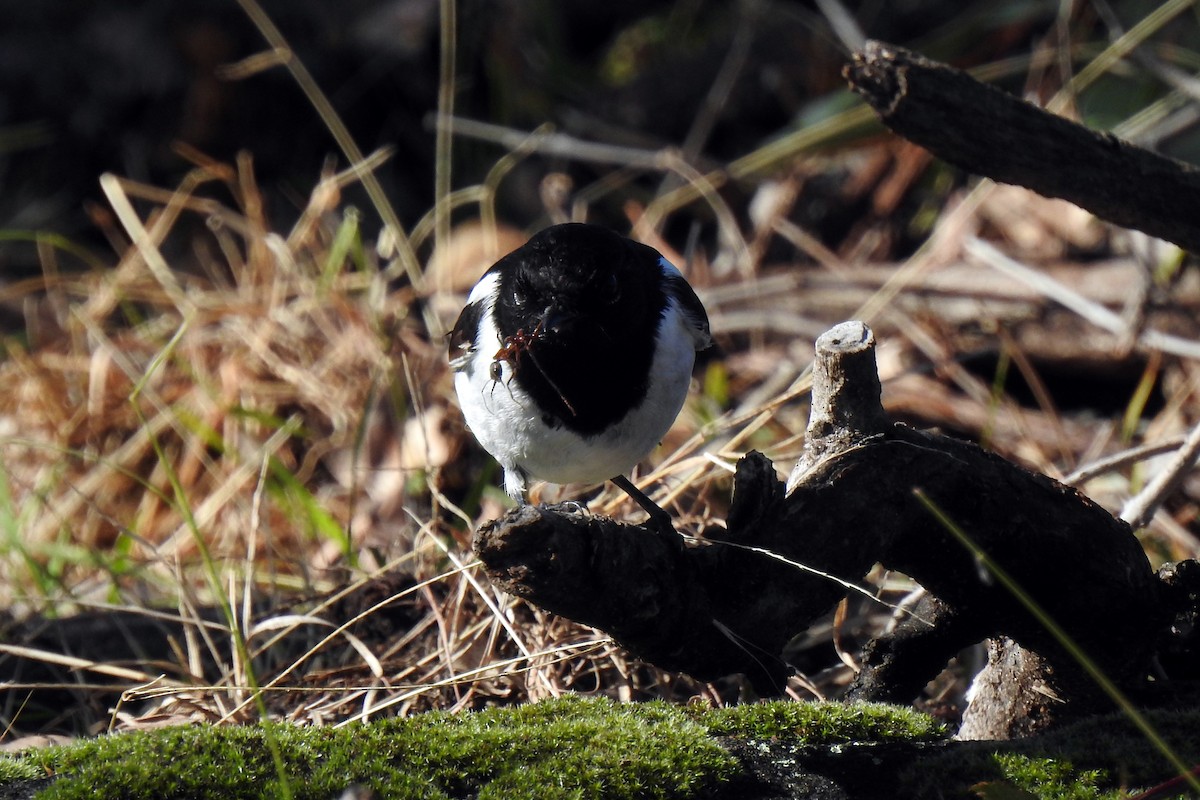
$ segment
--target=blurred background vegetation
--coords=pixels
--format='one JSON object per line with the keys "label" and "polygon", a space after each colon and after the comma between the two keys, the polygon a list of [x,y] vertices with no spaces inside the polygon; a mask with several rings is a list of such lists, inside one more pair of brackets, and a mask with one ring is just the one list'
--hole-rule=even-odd
{"label": "blurred background vegetation", "polygon": [[[272,220],[289,221],[303,203],[326,159],[341,155],[326,126],[285,69],[265,69],[244,80],[231,79],[228,66],[264,50],[263,38],[233,0],[223,2],[5,3],[0,48],[0,163],[4,180],[0,228],[59,232],[95,246],[105,204],[95,177],[106,171],[159,186],[175,186],[194,162],[180,145],[227,164],[241,151],[251,153]],[[465,0],[457,4],[455,113],[527,131],[547,123],[585,139],[652,149],[679,146],[696,165],[728,163],[851,104],[839,74],[847,53],[814,3],[779,0],[631,2]],[[428,119],[438,100],[440,20],[437,0],[356,0],[333,7],[317,0],[263,4],[365,152],[389,146],[397,155],[377,171],[402,222],[411,227],[434,203],[435,138]],[[963,67],[983,69],[991,81],[1044,102],[1118,37],[1164,5],[1156,2],[947,2],[910,0],[847,4],[863,33]],[[1111,63],[1071,100],[1087,124],[1108,129],[1153,112],[1131,134],[1175,156],[1195,161],[1198,143],[1188,102],[1198,33],[1195,13],[1181,3],[1130,59]],[[582,188],[612,172],[568,159],[534,158],[504,183],[498,209],[503,219],[522,228],[547,222],[537,186],[548,170],[564,170]],[[458,187],[480,183],[506,148],[461,137],[454,145],[453,182]],[[847,234],[855,209],[808,209],[824,242],[835,246]],[[41,271],[31,246],[8,242],[2,253],[5,275]],[[656,179],[632,175],[619,194],[645,197],[655,192]],[[609,195],[607,213],[619,217],[619,200]]]}

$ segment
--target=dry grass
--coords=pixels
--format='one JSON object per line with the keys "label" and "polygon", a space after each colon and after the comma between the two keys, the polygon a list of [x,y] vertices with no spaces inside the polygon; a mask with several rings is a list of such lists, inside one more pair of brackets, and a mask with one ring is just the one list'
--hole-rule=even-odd
{"label": "dry grass", "polygon": [[[658,697],[729,702],[745,689],[735,680],[710,686],[633,661],[601,633],[512,601],[485,584],[469,551],[469,530],[502,509],[484,458],[465,432],[453,400],[441,336],[478,272],[521,239],[494,221],[495,183],[462,191],[446,201],[479,212],[430,252],[436,214],[418,226],[410,241],[366,238],[338,192],[363,171],[324,176],[290,232],[270,229],[248,158],[233,166],[202,162],[182,186],[169,191],[106,177],[120,259],[111,268],[63,277],[48,246],[44,281],[16,289],[27,311],[28,340],[8,339],[0,372],[0,533],[0,603],[12,617],[1,657],[67,669],[12,683],[2,713],[11,732],[141,726],[193,719],[240,721],[262,716],[325,724],[433,708],[464,708],[586,691],[628,699]],[[776,167],[758,180],[744,230],[708,180],[673,158],[646,161],[678,176],[724,227],[718,246],[677,254],[649,222],[691,212],[668,201],[628,209],[633,230],[686,266],[708,307],[722,350],[642,480],[688,531],[721,524],[727,506],[731,466],[746,449],[764,449],[786,474],[802,445],[806,372],[814,336],[843,318],[866,318],[878,332],[885,404],[900,418],[967,436],[1056,477],[1134,445],[1177,438],[1200,421],[1200,368],[1194,355],[1133,345],[1141,331],[1160,329],[1195,344],[1200,297],[1195,271],[1170,273],[1171,252],[1139,257],[1125,235],[1102,228],[1084,213],[1013,189],[982,184],[969,192],[943,191],[927,200],[925,245],[909,257],[895,258],[895,207],[933,165],[913,147],[869,141],[840,156],[769,155]],[[854,643],[888,621],[886,606],[856,602],[795,647],[810,676],[793,683],[798,697],[834,693],[850,677]],[[131,629],[166,618],[170,624],[154,660],[129,662],[120,648],[86,648],[95,626],[65,646],[40,637],[30,620],[110,612],[126,611]],[[811,180],[841,175],[845,201],[874,208],[836,250],[796,224],[792,214]],[[1144,537],[1154,562],[1198,555],[1200,485],[1193,478],[1172,495]],[[1031,284],[969,254],[977,236],[1055,279],[1081,300],[1119,315],[1120,330],[1102,330]],[[1122,463],[1084,481],[1083,489],[1116,512],[1156,468],[1151,461]],[[1083,404],[1063,411],[1056,371],[1108,380],[1107,417]],[[51,683],[79,709],[30,719],[25,705]],[[611,487],[590,500],[598,513],[639,516]],[[912,588],[902,576],[872,575],[880,595],[894,603]],[[412,253],[428,254],[420,285],[397,280]],[[198,186],[222,183],[237,202],[225,206],[196,195]],[[938,685],[952,701],[962,685],[958,672]],[[1019,373],[1029,398],[1007,389]]]}
{"label": "dry grass", "polygon": [[[106,648],[79,641],[62,648],[6,649],[7,658],[26,657],[90,676],[67,689],[80,698],[114,678],[126,691],[112,720],[127,727],[180,719],[241,720],[261,714],[329,723],[374,714],[554,696],[573,688],[631,697],[713,695],[717,690],[631,662],[602,634],[514,603],[482,583],[468,548],[470,519],[446,497],[478,494],[479,454],[462,455],[471,446],[453,405],[439,325],[461,301],[462,279],[449,278],[428,305],[443,312],[423,318],[413,289],[388,290],[386,260],[357,234],[352,213],[339,210],[334,175],[317,187],[296,229],[284,235],[270,230],[259,214],[250,163],[235,170],[208,164],[175,193],[105,178],[116,206],[128,206],[123,229],[133,241],[115,268],[57,280],[29,298],[38,322],[35,342],[8,341],[0,404],[7,497],[3,603],[15,620],[117,610],[181,622],[167,671],[153,664],[117,668],[105,659]],[[694,436],[659,473],[692,476],[711,469]],[[235,210],[192,196],[194,186],[222,178],[243,204]],[[14,730],[21,730],[21,692],[46,687],[18,681],[8,695]],[[184,248],[190,272],[165,269],[168,248]],[[470,251],[433,269],[462,272]],[[499,513],[497,501],[486,491],[479,519]],[[136,200],[148,204],[145,220],[130,216]]]}

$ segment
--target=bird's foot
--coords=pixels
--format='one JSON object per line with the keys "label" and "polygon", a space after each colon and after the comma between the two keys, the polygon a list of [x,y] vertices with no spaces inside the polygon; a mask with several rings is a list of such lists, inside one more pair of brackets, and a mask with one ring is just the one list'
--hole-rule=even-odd
{"label": "bird's foot", "polygon": [[540,504],[540,507],[546,510],[561,514],[575,516],[588,516],[590,513],[585,504],[575,501],[564,501],[548,504]]}

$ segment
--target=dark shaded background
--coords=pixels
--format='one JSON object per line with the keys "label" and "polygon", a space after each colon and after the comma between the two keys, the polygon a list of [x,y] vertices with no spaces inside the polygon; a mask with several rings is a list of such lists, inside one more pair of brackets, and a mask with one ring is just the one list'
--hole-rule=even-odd
{"label": "dark shaded background", "polygon": [[[265,42],[235,0],[0,1],[0,232],[62,232],[78,244],[111,252],[95,226],[95,213],[106,206],[96,179],[105,171],[166,188],[174,187],[190,166],[175,147],[180,141],[219,161],[231,162],[239,151],[251,153],[273,222],[284,227],[294,220],[327,160],[346,166],[331,136],[288,72],[279,66],[241,80],[223,79],[219,68],[266,49]],[[544,122],[589,140],[654,148],[685,142],[739,31],[752,37],[734,82],[698,152],[701,167],[728,161],[823,113],[821,103],[846,91],[839,74],[846,55],[813,3],[796,0],[607,0],[459,0],[456,113],[529,131]],[[363,152],[390,145],[396,154],[378,173],[404,224],[411,225],[433,204],[434,135],[426,118],[437,107],[439,8],[438,0],[267,0],[262,4],[340,113]],[[918,49],[936,58],[967,67],[1029,52],[1054,40],[1059,3],[1048,0],[958,3],[939,0],[846,2],[866,35]],[[581,186],[612,169],[532,158],[501,186],[500,215],[520,227],[544,222],[537,184],[549,170],[563,170]],[[1117,70],[1080,103],[1099,125],[1119,119],[1167,90],[1161,78]],[[476,183],[505,151],[495,146],[459,138],[454,151],[454,185]],[[828,196],[799,204],[811,217],[803,221],[835,247],[861,209],[831,207]],[[41,271],[33,244],[0,241],[0,275],[9,277]],[[1071,21],[1071,36],[1090,30],[1100,44],[1118,32],[1087,5]],[[1183,14],[1170,26],[1165,44],[1179,52],[1197,39],[1194,15]],[[1158,3],[1128,0],[1112,4],[1117,20],[1131,26]],[[634,179],[624,197],[654,192],[661,176]],[[1020,68],[1006,86],[1016,92],[1037,91]],[[369,209],[365,198],[352,192],[347,202]],[[595,213],[619,218],[619,209],[598,208]],[[1185,140],[1175,154],[1192,155]]]}
{"label": "dark shaded background", "polygon": [[[0,231],[56,231],[90,247],[104,247],[88,211],[105,205],[96,178],[105,170],[169,189],[190,167],[173,145],[182,141],[218,160],[231,161],[241,149],[251,153],[273,217],[283,224],[294,218],[328,157],[345,164],[321,120],[282,67],[241,80],[222,80],[218,68],[265,49],[265,42],[234,0],[117,0],[113,2],[2,0],[0,35]],[[610,0],[465,0],[459,3],[457,113],[529,130],[546,121],[589,139],[654,148],[684,140],[740,26],[751,26],[749,55],[703,149],[704,157],[720,161],[745,153],[792,125],[815,98],[842,90],[839,47],[810,3]],[[434,136],[425,119],[436,108],[439,10],[437,0],[269,0],[263,5],[336,107],[364,152],[391,145],[397,155],[378,173],[404,223],[411,224],[432,205]],[[1011,3],[998,9],[941,2],[853,3],[868,35],[904,43],[935,41],[950,22],[957,37],[981,36],[969,56],[977,61],[1021,45],[1053,19],[1056,2]],[[534,162],[507,185],[500,212],[518,225],[534,224],[542,212],[536,190],[537,172],[562,167],[592,177],[585,166]],[[459,141],[455,153],[455,185],[478,181],[502,151],[490,145]],[[32,244],[0,244],[0,272],[9,277],[39,270]]]}

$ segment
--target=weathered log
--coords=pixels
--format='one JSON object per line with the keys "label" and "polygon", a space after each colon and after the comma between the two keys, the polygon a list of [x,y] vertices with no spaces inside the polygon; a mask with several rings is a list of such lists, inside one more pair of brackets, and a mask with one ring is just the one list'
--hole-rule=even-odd
{"label": "weathered log", "polygon": [[[550,610],[606,630],[627,648],[653,663],[704,678],[744,671],[761,691],[777,686],[787,670],[778,657],[785,644],[833,606],[876,561],[910,575],[929,592],[914,616],[868,646],[852,696],[908,702],[960,649],[988,638],[1007,636],[1022,651],[1016,656],[994,652],[1027,667],[1020,681],[1004,680],[977,696],[980,709],[1006,709],[1016,717],[972,720],[970,730],[995,738],[1022,734],[1104,706],[1104,698],[1061,644],[977,555],[982,551],[1111,678],[1119,684],[1135,684],[1144,676],[1171,613],[1161,601],[1162,587],[1129,527],[1074,490],[974,446],[889,422],[880,403],[872,334],[863,323],[845,323],[818,339],[812,410],[805,453],[784,489],[766,457],[751,452],[738,465],[727,529],[706,531],[706,544],[687,548],[634,526],[543,508],[522,508],[479,530],[475,545],[490,577],[504,589]],[[963,545],[946,521],[968,536],[973,548]]]}
{"label": "weathered log", "polygon": [[896,46],[870,40],[842,71],[851,88],[865,98],[891,130],[964,170],[1002,182],[1026,187],[1044,196],[1065,199],[1110,222],[1170,241],[1192,252],[1200,252],[1200,168],[1155,153],[1106,133],[1095,131],[1051,113],[971,77],[967,73]]}
{"label": "weathered log", "polygon": [[[504,591],[526,599],[550,611],[602,629],[640,657],[663,668],[687,672],[701,678],[714,678],[733,673],[746,673],[764,693],[781,686],[789,670],[777,656],[783,644],[761,633],[750,645],[758,656],[749,655],[746,647],[730,636],[717,617],[726,615],[721,594],[713,591],[712,580],[696,550],[683,551],[678,541],[606,518],[570,513],[554,507],[524,506],[480,528],[475,537],[474,549],[485,564],[490,580]],[[729,563],[731,589],[741,577],[736,554]],[[778,568],[765,580],[787,584],[791,576]],[[753,594],[753,582],[743,589]]]}

